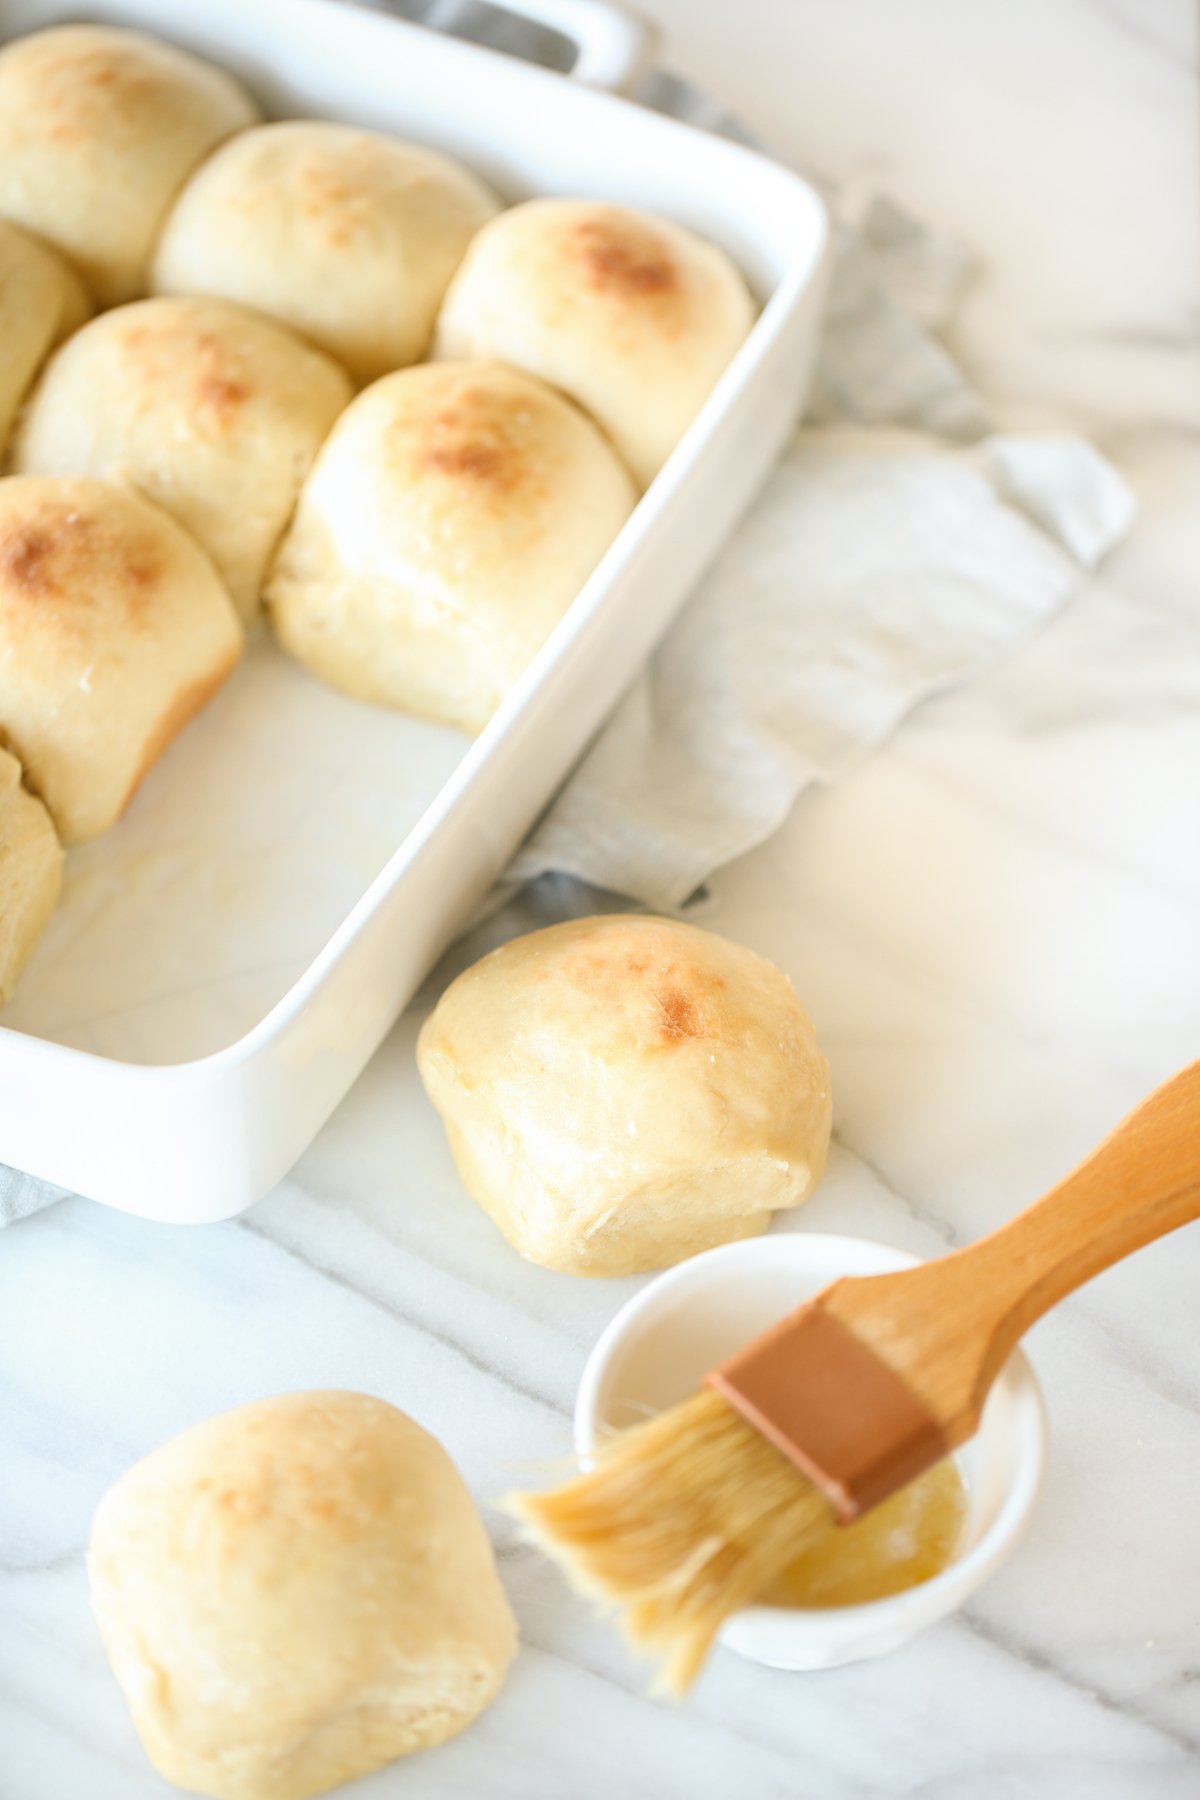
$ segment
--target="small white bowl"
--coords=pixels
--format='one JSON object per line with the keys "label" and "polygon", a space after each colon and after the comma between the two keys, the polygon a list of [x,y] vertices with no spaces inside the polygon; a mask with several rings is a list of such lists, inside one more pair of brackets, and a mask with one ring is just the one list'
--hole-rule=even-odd
{"label": "small white bowl", "polygon": [[[630,1425],[687,1397],[712,1367],[777,1319],[842,1275],[872,1274],[910,1266],[918,1259],[873,1241],[799,1232],[771,1234],[704,1253],[658,1276],[617,1314],[598,1341],[584,1369],[575,1410],[575,1448],[585,1461],[611,1431]],[[828,1609],[750,1608],[727,1621],[720,1642],[751,1660],[782,1669],[811,1670],[833,1667],[885,1654],[960,1606],[1012,1551],[1030,1516],[1043,1473],[1047,1433],[1041,1390],[1023,1353],[1013,1354],[989,1395],[980,1431],[957,1455],[968,1494],[968,1513],[960,1551],[943,1572],[902,1593],[860,1605]]]}

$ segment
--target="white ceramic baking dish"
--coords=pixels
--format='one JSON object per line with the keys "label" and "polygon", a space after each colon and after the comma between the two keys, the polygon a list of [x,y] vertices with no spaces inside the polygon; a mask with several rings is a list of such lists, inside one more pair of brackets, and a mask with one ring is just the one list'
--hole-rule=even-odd
{"label": "white ceramic baking dish", "polygon": [[435,959],[506,862],[761,484],[799,413],[813,356],[827,239],[823,206],[808,185],[765,159],[588,86],[627,77],[645,46],[636,29],[593,3],[529,0],[529,15],[580,33],[583,84],[336,0],[214,0],[186,9],[161,0],[0,0],[0,40],[80,16],[155,31],[235,70],[274,114],[341,117],[442,147],[477,169],[510,199],[537,193],[593,194],[662,211],[726,246],[763,300],[761,317],[705,408],[549,642],[478,741],[347,700],[315,683],[263,638],[219,697],[169,752],[114,832],[70,856],[64,900],[0,1027],[0,1160],[103,1202],[153,1219],[202,1223],[239,1213],[283,1176],[351,1085]]}

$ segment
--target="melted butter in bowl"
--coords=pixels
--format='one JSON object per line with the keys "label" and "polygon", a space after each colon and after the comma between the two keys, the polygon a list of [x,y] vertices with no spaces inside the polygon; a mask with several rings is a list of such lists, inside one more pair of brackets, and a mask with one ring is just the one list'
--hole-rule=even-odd
{"label": "melted butter in bowl", "polygon": [[[817,1545],[796,1543],[796,1562],[769,1595],[728,1619],[719,1634],[722,1646],[753,1661],[782,1670],[828,1669],[890,1653],[964,1603],[1012,1550],[1032,1512],[1046,1455],[1046,1423],[1038,1386],[1024,1358],[1017,1352],[992,1388],[978,1433],[947,1462],[853,1526],[830,1526]],[[798,1229],[739,1241],[688,1259],[650,1281],[613,1318],[587,1361],[576,1406],[575,1441],[580,1457],[590,1458],[608,1434],[677,1403],[696,1390],[706,1374],[769,1325],[843,1275],[875,1275],[912,1265],[914,1259],[888,1246]]]}
{"label": "melted butter in bowl", "polygon": [[942,1572],[957,1555],[965,1535],[967,1496],[962,1474],[954,1458],[947,1458],[849,1526],[829,1525],[763,1595],[760,1604],[774,1607],[820,1609],[858,1605],[903,1592]]}

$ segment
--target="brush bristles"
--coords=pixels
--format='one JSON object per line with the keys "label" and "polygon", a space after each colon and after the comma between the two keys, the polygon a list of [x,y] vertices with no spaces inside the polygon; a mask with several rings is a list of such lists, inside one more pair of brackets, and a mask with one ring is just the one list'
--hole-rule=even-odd
{"label": "brush bristles", "polygon": [[658,1686],[678,1696],[692,1684],[724,1619],[758,1599],[797,1556],[812,1533],[833,1521],[828,1502],[794,1465],[746,1423],[719,1394],[704,1389],[681,1405],[621,1434],[597,1456],[595,1468],[548,1492],[514,1495],[508,1503],[580,1588],[621,1611],[626,1635],[634,1647],[663,1659]]}

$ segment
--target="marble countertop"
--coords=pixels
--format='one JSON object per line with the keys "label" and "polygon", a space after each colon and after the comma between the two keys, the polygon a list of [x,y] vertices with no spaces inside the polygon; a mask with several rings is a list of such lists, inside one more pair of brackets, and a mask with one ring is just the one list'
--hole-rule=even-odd
{"label": "marble countertop", "polygon": [[[952,345],[1006,424],[1065,422],[1089,432],[1139,492],[1137,529],[1062,617],[984,681],[924,708],[849,780],[805,799],[773,841],[714,879],[704,922],[767,953],[788,970],[815,1019],[835,1072],[836,1142],[828,1178],[794,1226],[871,1235],[926,1255],[975,1236],[1038,1194],[1141,1095],[1200,1050],[1200,283],[1195,16],[1186,0],[841,1],[641,0],[664,24],[672,62],[722,97],[784,154],[839,181],[876,184],[973,243],[982,263]],[[4,1800],[148,1800],[169,1792],[148,1767],[103,1661],[87,1606],[82,1549],[96,1496],[131,1460],[186,1423],[265,1392],[339,1384],[384,1394],[435,1427],[480,1496],[522,1460],[559,1453],[585,1350],[636,1283],[582,1283],[523,1266],[461,1192],[415,1075],[410,1014],[280,1190],[233,1224],[188,1231],[144,1224],[78,1201],[60,1205],[0,1235],[0,1797]],[[1200,1794],[1200,1231],[1193,1227],[1100,1279],[1031,1335],[1053,1422],[1050,1476],[1028,1541],[969,1608],[890,1659],[817,1676],[776,1675],[720,1653],[682,1711],[644,1698],[644,1674],[500,1518],[490,1520],[525,1647],[500,1701],[451,1746],[383,1772],[352,1791],[363,1800],[743,1800],[1134,1800]]]}

